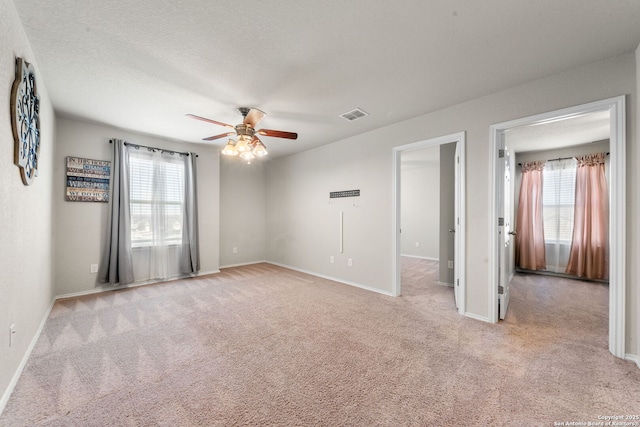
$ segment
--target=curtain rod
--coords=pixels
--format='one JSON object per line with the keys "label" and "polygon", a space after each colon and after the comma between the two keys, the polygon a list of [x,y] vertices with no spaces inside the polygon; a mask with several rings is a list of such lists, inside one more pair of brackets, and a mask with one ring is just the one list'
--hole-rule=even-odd
{"label": "curtain rod", "polygon": [[[164,152],[172,154],[176,154],[188,156],[191,153],[187,152],[183,152],[172,150],[162,149],[160,148],[147,146],[143,145],[124,142],[124,145],[131,146],[137,149],[138,148],[142,147],[152,151],[157,151]],[[112,140],[110,138],[109,143],[112,143]],[[199,154],[195,154],[196,157],[199,157]]]}
{"label": "curtain rod", "polygon": [[[574,156],[570,156],[572,157],[567,157],[551,159],[545,160],[548,161],[555,161],[566,160],[571,159],[576,157]],[[518,163],[519,166],[522,166],[522,163]],[[607,156],[611,153],[607,152],[606,154]]]}

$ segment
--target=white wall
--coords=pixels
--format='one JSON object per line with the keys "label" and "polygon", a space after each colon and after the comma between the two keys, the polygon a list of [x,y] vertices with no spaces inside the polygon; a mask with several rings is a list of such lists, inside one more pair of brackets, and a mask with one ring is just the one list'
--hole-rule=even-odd
{"label": "white wall", "polygon": [[[440,173],[439,146],[435,146],[407,152],[401,154],[402,167],[401,172],[401,255],[410,256],[435,260],[439,259],[440,190]],[[433,152],[426,159],[414,158],[417,152]],[[409,159],[405,160],[408,155]]]}
{"label": "white wall", "polygon": [[[334,144],[318,149],[271,161],[267,165],[267,256],[270,261],[350,282],[357,283],[390,293],[389,274],[391,268],[390,243],[391,232],[390,223],[382,222],[385,218],[390,221],[392,208],[389,196],[391,189],[391,157],[379,155],[378,143],[364,135],[359,137],[351,144]],[[361,190],[360,197],[329,199],[330,191],[351,190]],[[344,213],[344,252],[340,254],[340,212]],[[329,262],[330,256],[335,256],[335,264]],[[353,260],[353,266],[348,266],[349,257]]]}
{"label": "white wall", "polygon": [[[232,158],[221,156],[220,168],[220,266],[222,267],[261,261],[265,261],[266,211],[266,174],[263,162],[256,159],[250,165],[236,157]],[[236,253],[232,252],[234,248],[238,249]]]}
{"label": "white wall", "polygon": [[55,153],[54,174],[54,210],[56,215],[55,263],[57,267],[55,279],[57,295],[63,295],[89,292],[103,288],[96,283],[97,274],[90,273],[90,264],[99,262],[101,246],[105,230],[108,212],[108,203],[65,201],[66,165],[66,157],[71,156],[112,161],[112,146],[108,141],[112,138],[120,138],[132,143],[173,150],[194,152],[198,154],[197,164],[199,224],[200,230],[201,273],[218,271],[219,261],[219,150],[211,145],[191,144],[168,140],[102,125],[93,124],[67,118],[58,118],[56,129],[57,149]]}
{"label": "white wall", "polygon": [[[268,165],[267,198],[267,255],[275,262],[370,287],[388,293],[393,289],[392,252],[394,237],[392,219],[393,203],[392,147],[466,130],[467,154],[466,184],[467,234],[466,297],[468,314],[487,320],[489,308],[488,260],[489,242],[489,172],[490,156],[489,125],[628,93],[627,114],[627,150],[629,171],[636,167],[636,60],[634,54],[627,54],[577,68],[493,94],[336,142],[307,152],[272,161]],[[335,254],[338,238],[336,209],[328,204],[328,191],[358,189],[363,190],[356,207],[345,206],[345,252],[332,264],[328,263],[329,256]],[[635,318],[637,274],[631,266],[637,258],[636,239],[628,243],[627,300],[628,319]],[[636,323],[627,326],[627,351],[637,352],[631,337],[637,337]],[[627,227],[636,221],[635,201],[629,208]],[[348,256],[354,259],[353,267],[347,267],[345,260]],[[635,197],[635,174],[630,192]]]}
{"label": "white wall", "polygon": [[[15,374],[52,302],[54,294],[53,273],[54,268],[52,251],[54,230],[52,213],[53,159],[55,148],[54,134],[55,122],[54,112],[42,78],[25,34],[11,0],[0,0],[0,72],[1,97],[0,108],[0,277],[0,412],[4,406]],[[9,105],[10,94],[15,75],[15,57],[21,57],[35,66],[37,88],[40,98],[40,155],[38,163],[38,175],[29,186],[23,185],[18,167],[14,165],[14,146]],[[9,327],[15,323],[15,333],[12,346],[9,346]]]}

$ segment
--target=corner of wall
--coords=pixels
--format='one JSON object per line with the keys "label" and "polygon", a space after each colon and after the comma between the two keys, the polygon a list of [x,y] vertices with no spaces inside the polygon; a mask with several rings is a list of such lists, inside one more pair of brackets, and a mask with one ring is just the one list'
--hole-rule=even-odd
{"label": "corner of wall", "polygon": [[[249,165],[237,158],[221,157],[220,162],[220,237],[219,241],[220,255],[220,265],[226,267],[259,262],[266,259],[266,221],[266,165],[259,161],[255,161]],[[242,188],[241,192],[237,192],[237,188]]]}
{"label": "corner of wall", "polygon": [[53,226],[54,220],[52,215],[53,197],[53,176],[55,145],[55,114],[43,79],[18,14],[11,0],[0,0],[0,15],[3,21],[0,49],[0,81],[3,88],[11,89],[15,76],[15,58],[20,57],[34,65],[36,73],[36,85],[40,101],[39,109],[40,129],[40,150],[38,160],[38,174],[28,187],[22,183],[19,170],[13,163],[14,144],[8,98],[0,104],[0,183],[0,200],[4,201],[0,208],[0,222],[3,226],[0,242],[0,270],[2,274],[0,285],[0,331],[8,331],[11,325],[15,325],[15,334],[9,342],[9,333],[0,335],[0,413],[7,401],[35,341],[54,298]]}

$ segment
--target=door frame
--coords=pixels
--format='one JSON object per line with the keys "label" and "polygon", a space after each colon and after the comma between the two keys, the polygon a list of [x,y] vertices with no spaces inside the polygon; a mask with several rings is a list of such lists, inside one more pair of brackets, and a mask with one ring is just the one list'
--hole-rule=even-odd
{"label": "door frame", "polygon": [[493,323],[498,322],[498,288],[497,243],[498,227],[497,160],[497,145],[500,137],[509,129],[517,126],[538,124],[593,112],[610,111],[610,171],[611,185],[609,205],[610,215],[609,234],[610,248],[609,271],[609,350],[615,357],[625,358],[625,300],[626,284],[625,279],[626,269],[625,251],[626,241],[626,185],[625,181],[626,147],[625,95],[540,114],[497,124],[490,126],[490,194],[489,237],[489,278],[489,320]]}
{"label": "door frame", "polygon": [[458,283],[457,289],[458,301],[458,311],[461,315],[466,313],[466,273],[466,257],[466,234],[465,203],[466,199],[465,186],[465,151],[465,131],[438,137],[399,146],[393,148],[393,212],[392,216],[393,230],[393,252],[392,279],[392,295],[398,297],[401,293],[400,244],[401,240],[400,231],[401,209],[400,202],[401,180],[401,153],[406,151],[452,143],[456,143],[458,150],[458,160],[459,164],[455,190],[459,201],[459,222],[456,226],[456,240],[454,260],[454,267],[457,271]]}

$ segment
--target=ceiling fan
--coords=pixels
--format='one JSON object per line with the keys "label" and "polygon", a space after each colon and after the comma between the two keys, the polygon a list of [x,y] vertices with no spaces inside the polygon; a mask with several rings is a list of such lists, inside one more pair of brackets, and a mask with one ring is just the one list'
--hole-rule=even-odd
{"label": "ceiling fan", "polygon": [[192,114],[186,114],[191,118],[226,127],[234,130],[202,139],[205,141],[212,141],[220,138],[231,137],[237,134],[237,142],[230,138],[222,153],[229,156],[239,155],[244,159],[249,161],[257,156],[260,157],[264,156],[268,153],[264,144],[256,135],[297,140],[297,133],[266,129],[254,129],[263,118],[267,114],[262,111],[254,108],[241,107],[237,110],[243,117],[243,122],[235,126]]}

